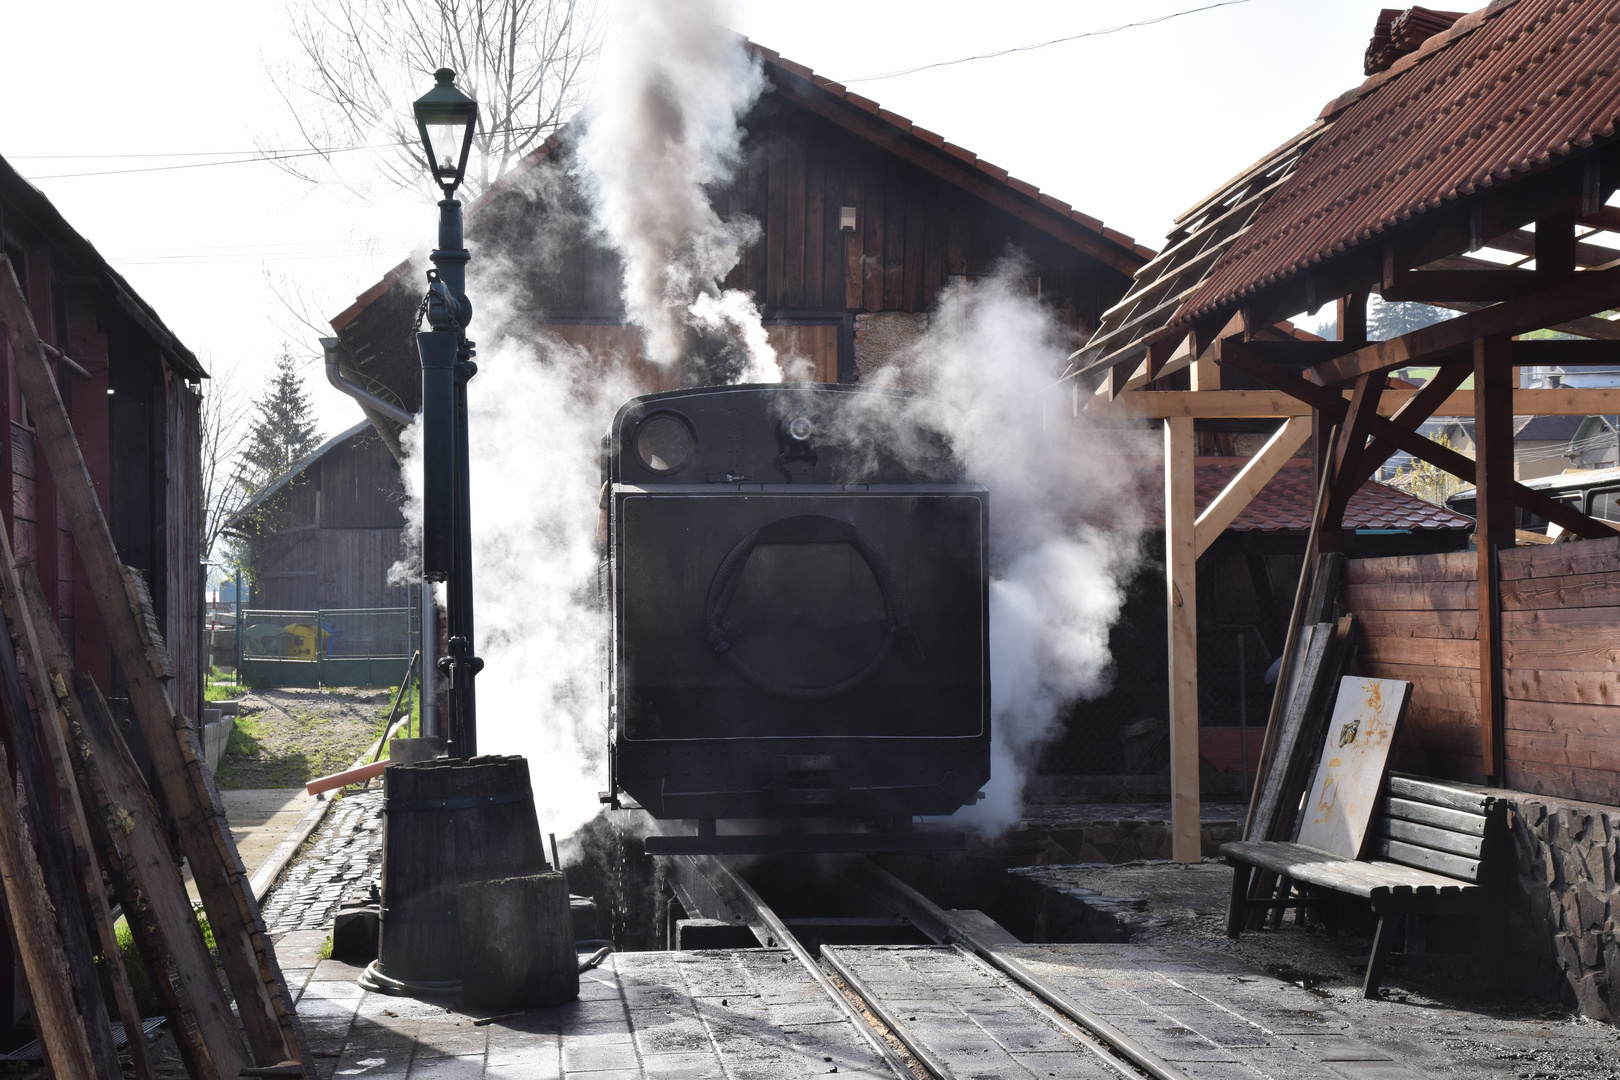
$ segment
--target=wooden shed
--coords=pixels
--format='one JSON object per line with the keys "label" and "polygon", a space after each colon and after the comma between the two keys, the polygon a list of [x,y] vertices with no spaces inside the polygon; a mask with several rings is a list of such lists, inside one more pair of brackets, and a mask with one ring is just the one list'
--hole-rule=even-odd
{"label": "wooden shed", "polygon": [[[401,555],[405,495],[400,466],[369,422],[363,421],[323,443],[247,505],[231,523],[232,530],[247,539],[249,553],[242,679],[252,685],[391,685],[397,682],[413,647],[415,619],[411,586],[390,583],[389,572]],[[269,631],[278,642],[262,643],[257,639]]]}
{"label": "wooden shed", "polygon": [[[723,284],[754,294],[774,345],[812,360],[819,381],[849,383],[887,361],[920,332],[943,286],[982,275],[1012,250],[1026,259],[1029,290],[1055,313],[1079,344],[1153,252],[961,147],[759,45],[748,43],[766,78],[766,91],[741,122],[746,134],[740,167],[711,198],[721,218],[746,215],[760,224],[759,236]],[[544,260],[524,259],[518,302],[534,317],[536,333],[631,357],[641,356],[640,330],[625,323],[619,257],[588,230],[585,199],[566,174],[576,131],[570,127],[553,138],[468,209],[468,240],[476,258],[523,255],[542,234],[552,246]],[[419,365],[411,332],[424,285],[421,267],[407,260],[331,321],[341,341],[341,371],[346,377],[413,414],[419,407]],[[646,390],[669,389],[676,374],[647,367]],[[367,413],[397,452],[397,423]]]}
{"label": "wooden shed", "polygon": [[[188,717],[199,717],[201,701],[202,572],[200,466],[200,382],[208,373],[151,308],[39,191],[0,158],[0,240],[22,286],[41,340],[57,351],[55,377],[122,561],[144,577],[176,674],[171,690],[175,707]],[[18,558],[33,561],[77,664],[92,675],[118,713],[128,697],[114,668],[109,640],[79,560],[48,469],[35,456],[35,430],[21,397],[9,348],[0,337],[0,413],[9,429],[0,446],[0,512]]]}
{"label": "wooden shed", "polygon": [[407,603],[407,586],[389,584],[388,571],[400,557],[405,493],[398,464],[367,422],[361,422],[328,440],[263,491],[236,516],[231,527],[249,539],[249,607],[287,611],[399,607]]}

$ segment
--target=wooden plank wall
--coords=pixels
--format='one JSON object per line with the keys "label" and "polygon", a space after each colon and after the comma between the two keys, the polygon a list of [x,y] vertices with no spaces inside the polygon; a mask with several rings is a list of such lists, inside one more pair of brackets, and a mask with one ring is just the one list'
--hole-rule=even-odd
{"label": "wooden plank wall", "polygon": [[[1513,789],[1620,805],[1620,538],[1517,548],[1501,554],[1505,694],[1506,784]],[[1361,665],[1367,674],[1413,681],[1413,699],[1401,740],[1402,763],[1442,778],[1477,782],[1483,778],[1480,754],[1476,561],[1471,551],[1444,554],[1349,561],[1346,568],[1344,603],[1361,621]]]}
{"label": "wooden plank wall", "polygon": [[257,522],[251,607],[273,610],[298,610],[406,606],[409,596],[407,587],[388,584],[388,571],[400,559],[404,520],[401,508],[404,496],[400,468],[374,430],[368,428],[324,454],[269,502]]}
{"label": "wooden plank wall", "polygon": [[[751,292],[770,317],[791,319],[791,312],[928,311],[949,279],[986,275],[1013,248],[1026,256],[1029,292],[1039,294],[1066,325],[1082,338],[1128,283],[1125,278],[1041,231],[983,203],[900,158],[786,102],[768,95],[745,120],[748,133],[734,181],[713,193],[714,206],[723,219],[750,218],[760,226],[758,234],[724,284]],[[521,267],[529,308],[555,319],[611,318],[621,313],[619,258],[594,240],[581,196],[563,183],[537,183],[513,195],[511,203],[482,210],[473,238],[510,245],[513,236],[532,236],[536,258]],[[853,232],[840,229],[840,207],[855,206],[858,222]]]}

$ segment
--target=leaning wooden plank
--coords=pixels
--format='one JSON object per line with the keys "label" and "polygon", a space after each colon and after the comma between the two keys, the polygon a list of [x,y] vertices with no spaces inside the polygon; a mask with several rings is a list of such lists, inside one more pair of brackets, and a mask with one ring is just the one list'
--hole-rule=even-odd
{"label": "leaning wooden plank", "polygon": [[[0,873],[14,945],[21,958],[24,977],[28,985],[35,1023],[48,1062],[58,1078],[98,1076],[88,1041],[85,1026],[73,998],[65,953],[57,930],[55,913],[33,850],[25,840],[24,824],[12,785],[0,795]],[[0,744],[0,776],[9,776],[9,764],[4,746]]]}
{"label": "leaning wooden plank", "polygon": [[45,884],[53,902],[58,928],[69,975],[98,1076],[119,1076],[118,1057],[95,969],[87,919],[79,893],[80,883],[72,865],[71,843],[62,826],[62,794],[48,785],[45,773],[45,757],[32,708],[26,696],[11,635],[0,629],[0,710],[9,738],[17,775],[31,811],[32,837]]}
{"label": "leaning wooden plank", "polygon": [[296,1059],[313,1072],[312,1059],[304,1047],[278,965],[210,776],[205,770],[194,724],[173,709],[166,686],[154,669],[151,637],[128,598],[126,575],[16,278],[8,261],[0,271],[0,320],[5,322],[16,378],[36,427],[37,449],[48,465],[56,485],[59,510],[66,519],[128,690],[130,705],[149,746],[153,768],[208,915],[254,1061],[270,1064]]}
{"label": "leaning wooden plank", "polygon": [[17,568],[17,585],[34,632],[40,666],[66,736],[80,788],[97,811],[86,816],[91,835],[115,884],[139,953],[148,972],[162,975],[152,979],[188,1073],[195,1080],[227,1080],[237,1075],[245,1061],[240,1033],[196,920],[160,814],[100,694],[89,677],[76,673],[31,563]]}
{"label": "leaning wooden plank", "polygon": [[[27,683],[35,705],[42,742],[52,766],[74,849],[74,859],[103,958],[118,958],[119,948],[100,868],[96,861],[84,804],[49,687],[43,684],[41,653],[18,588],[10,541],[4,529],[0,527],[0,604],[13,639],[21,646]],[[137,1007],[124,964],[110,961],[105,968],[125,1032],[141,1032],[143,1019]],[[149,1080],[155,1076],[145,1038],[137,1036],[126,1039],[135,1076]]]}
{"label": "leaning wooden plank", "polygon": [[1318,748],[1323,745],[1338,683],[1350,657],[1354,615],[1345,615],[1334,625],[1321,663],[1309,688],[1302,688],[1305,704],[1289,760],[1279,759],[1275,767],[1284,769],[1277,814],[1273,821],[1271,839],[1294,839],[1299,826],[1300,812],[1319,757]]}
{"label": "leaning wooden plank", "polygon": [[1334,633],[1332,624],[1320,623],[1307,628],[1294,678],[1277,734],[1271,763],[1265,774],[1252,819],[1252,837],[1258,839],[1278,839],[1272,834],[1283,803],[1288,772],[1307,712],[1316,688],[1317,679]]}

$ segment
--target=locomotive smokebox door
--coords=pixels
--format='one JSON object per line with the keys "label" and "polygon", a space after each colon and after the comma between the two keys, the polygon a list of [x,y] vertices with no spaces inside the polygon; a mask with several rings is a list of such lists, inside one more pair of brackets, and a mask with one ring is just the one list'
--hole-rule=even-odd
{"label": "locomotive smokebox door", "polygon": [[965,478],[944,437],[924,422],[925,402],[915,397],[836,386],[785,385],[694,388],[634,399],[616,417],[607,455],[613,604],[614,766],[617,787],[659,819],[814,819],[870,822],[949,814],[971,800],[989,777],[990,736],[986,551],[987,492]]}

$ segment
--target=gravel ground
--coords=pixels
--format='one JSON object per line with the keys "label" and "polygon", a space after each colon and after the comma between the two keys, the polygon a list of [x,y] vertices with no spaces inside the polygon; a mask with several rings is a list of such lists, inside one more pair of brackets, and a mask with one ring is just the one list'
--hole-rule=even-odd
{"label": "gravel ground", "polygon": [[240,713],[215,777],[221,789],[282,788],[301,786],[311,779],[345,769],[379,737],[392,697],[387,689],[325,688],[321,689],[268,689],[251,692],[241,697]]}
{"label": "gravel ground", "polygon": [[1355,1025],[1358,1035],[1391,1051],[1404,1060],[1423,1063],[1435,1078],[1487,1077],[1520,1080],[1609,1080],[1620,1076],[1620,1032],[1608,1024],[1587,1020],[1557,1005],[1488,991],[1473,975],[1395,971],[1385,979],[1383,1000],[1363,1000],[1357,962],[1370,952],[1372,922],[1344,926],[1336,937],[1317,927],[1299,928],[1290,914],[1281,930],[1246,931],[1235,943],[1225,936],[1225,911],[1232,873],[1223,862],[1207,861],[1192,867],[1154,861],[1116,866],[1090,865],[1042,868],[1023,872],[1057,887],[1084,889],[1109,899],[1120,920],[1132,924],[1131,942],[1233,953],[1260,970],[1304,986]]}

